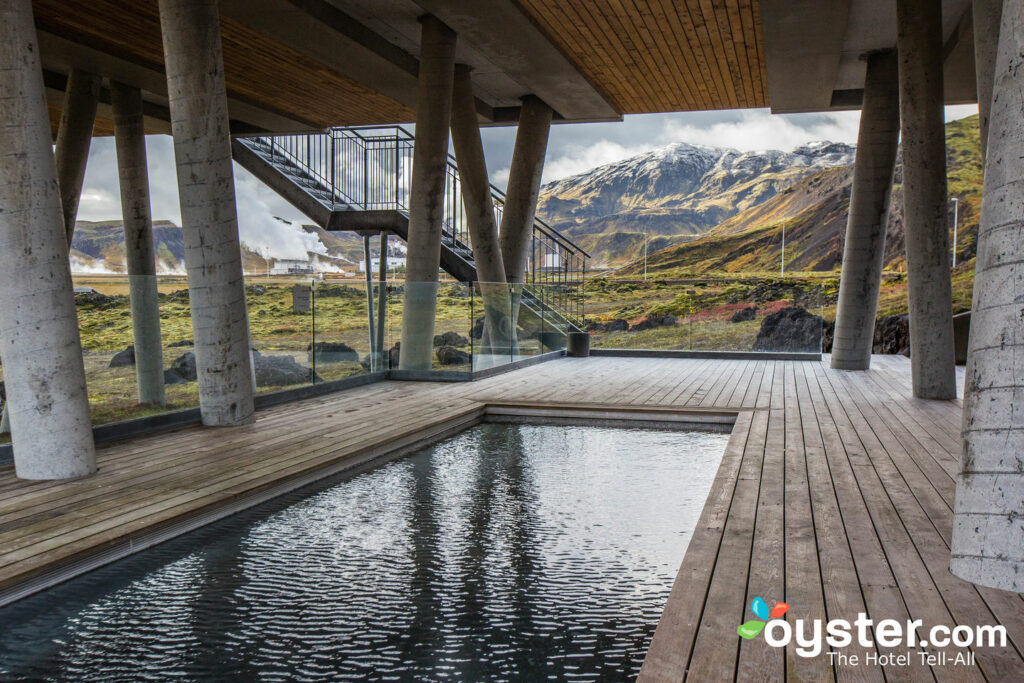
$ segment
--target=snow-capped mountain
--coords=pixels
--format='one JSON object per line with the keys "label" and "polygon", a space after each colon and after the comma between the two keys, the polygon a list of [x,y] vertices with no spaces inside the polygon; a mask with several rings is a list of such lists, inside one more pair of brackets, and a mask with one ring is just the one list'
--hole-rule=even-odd
{"label": "snow-capped mountain", "polygon": [[609,265],[632,257],[645,232],[655,237],[650,247],[660,248],[693,235],[700,235],[732,215],[765,201],[806,175],[826,168],[850,165],[853,161],[855,147],[843,143],[813,142],[788,151],[766,150],[748,152],[683,143],[677,143],[548,184],[542,188],[538,216],[572,236],[595,254],[595,265]]}

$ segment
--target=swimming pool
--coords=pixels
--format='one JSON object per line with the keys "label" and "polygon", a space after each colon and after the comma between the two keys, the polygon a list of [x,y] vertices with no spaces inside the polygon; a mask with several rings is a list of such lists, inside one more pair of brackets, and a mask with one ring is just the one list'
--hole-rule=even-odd
{"label": "swimming pool", "polygon": [[100,678],[469,680],[626,679],[636,675],[725,448],[727,434],[550,425],[483,424],[413,455],[339,478],[316,489],[289,494],[0,609],[0,676],[58,679]]}

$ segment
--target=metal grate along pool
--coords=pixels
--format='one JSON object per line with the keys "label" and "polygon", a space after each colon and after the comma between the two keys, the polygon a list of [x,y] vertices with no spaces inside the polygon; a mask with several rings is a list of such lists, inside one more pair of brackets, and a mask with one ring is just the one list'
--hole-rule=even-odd
{"label": "metal grate along pool", "polygon": [[635,677],[723,453],[726,434],[594,427],[484,424],[417,453],[335,481],[315,491],[296,492],[188,534],[0,610],[0,676],[63,679],[110,678],[263,679],[596,680]]}

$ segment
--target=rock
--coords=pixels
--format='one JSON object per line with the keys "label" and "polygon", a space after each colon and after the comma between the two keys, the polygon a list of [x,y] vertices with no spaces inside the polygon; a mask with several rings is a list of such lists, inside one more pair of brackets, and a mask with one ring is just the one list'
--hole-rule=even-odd
{"label": "rock", "polygon": [[482,337],[485,321],[485,317],[481,317],[476,320],[472,329],[470,335],[473,339],[481,339]]}
{"label": "rock", "polygon": [[301,365],[290,355],[273,356],[263,355],[254,349],[253,356],[257,386],[284,386],[288,385],[310,383],[314,381],[323,381],[318,377],[314,377],[313,370]]}
{"label": "rock", "polygon": [[252,296],[258,296],[263,295],[266,291],[266,287],[263,285],[246,285],[245,290],[246,294]]}
{"label": "rock", "polygon": [[167,345],[168,348],[187,347],[193,347],[194,343],[190,340],[186,339],[185,340],[181,340],[177,342],[171,343]]}
{"label": "rock", "polygon": [[745,322],[753,320],[756,318],[757,306],[750,306],[737,311],[730,317],[730,322],[735,323]]}
{"label": "rock", "polygon": [[119,295],[109,296],[93,290],[91,291],[74,294],[75,304],[79,306],[89,305],[98,309],[102,309],[128,302],[128,297],[124,295]]}
{"label": "rock", "polygon": [[629,331],[634,332],[657,328],[667,326],[671,326],[676,324],[677,320],[675,316],[668,315],[662,316],[654,315],[650,315],[629,328]]}
{"label": "rock", "polygon": [[823,325],[822,338],[822,353],[831,353],[834,341],[835,323],[834,321],[825,321]]}
{"label": "rock", "polygon": [[190,381],[170,370],[164,370],[164,385],[171,385],[188,383]]}
{"label": "rock", "polygon": [[[194,352],[190,351],[184,354],[173,361],[169,370],[165,371],[165,384],[169,383],[172,384],[195,381],[197,378],[197,372]],[[175,375],[180,381],[167,382],[168,373]]]}
{"label": "rock", "polygon": [[909,336],[909,320],[906,314],[901,315],[894,315],[884,316],[876,320],[873,340],[872,353],[879,354],[899,354],[910,357]]}
{"label": "rock", "polygon": [[627,331],[629,328],[629,322],[623,319],[613,319],[604,323],[598,322],[592,322],[587,325],[586,331],[591,332],[614,332]]}
{"label": "rock", "polygon": [[787,307],[765,317],[752,348],[755,351],[784,352],[804,352],[817,353],[821,351],[822,318],[807,312],[804,308]]}
{"label": "rock", "polygon": [[109,368],[135,366],[135,354],[133,345],[129,345],[126,349],[118,352],[113,356],[109,364]]}
{"label": "rock", "polygon": [[258,311],[257,316],[259,317],[263,317],[269,314],[268,313],[267,311],[263,309],[262,309]]}
{"label": "rock", "polygon": [[453,331],[449,331],[442,334],[434,336],[433,343],[433,347],[441,347],[448,346],[457,347],[469,345],[469,340],[466,338]]}
{"label": "rock", "polygon": [[451,346],[442,346],[436,349],[436,356],[440,364],[444,366],[465,365],[470,365],[470,355],[464,351]]}
{"label": "rock", "polygon": [[315,359],[317,363],[328,363],[350,361],[359,361],[358,352],[342,342],[320,342],[312,343],[307,346],[307,358],[311,363],[314,359],[314,351],[315,353]]}

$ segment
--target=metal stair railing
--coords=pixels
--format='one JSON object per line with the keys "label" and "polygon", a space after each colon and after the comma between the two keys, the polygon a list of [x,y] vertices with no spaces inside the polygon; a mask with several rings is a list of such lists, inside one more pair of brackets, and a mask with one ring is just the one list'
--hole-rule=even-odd
{"label": "metal stair railing", "polygon": [[[361,126],[331,129],[326,132],[240,138],[241,141],[333,211],[391,210],[409,213],[414,135],[400,126]],[[534,220],[528,269],[525,277],[523,302],[534,308],[546,309],[558,314],[570,324],[582,330],[584,323],[584,282],[588,253],[541,219]],[[456,159],[449,154],[446,170],[442,231],[442,244],[472,265],[472,248]],[[499,226],[506,195],[492,185],[496,222]]]}

